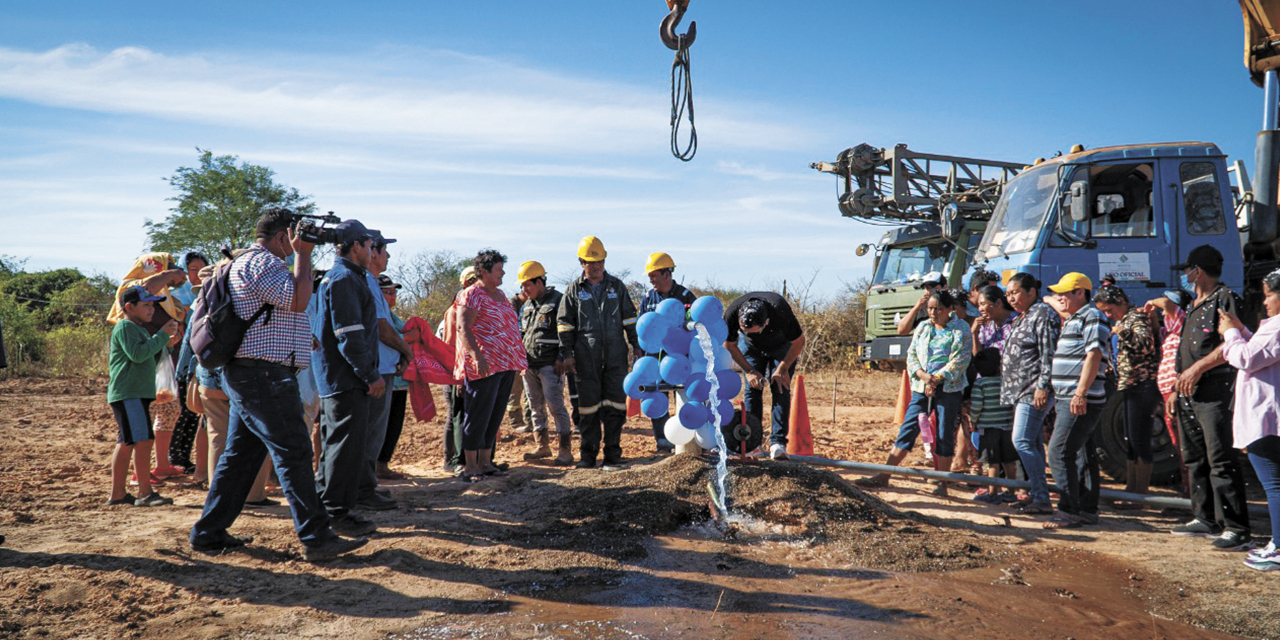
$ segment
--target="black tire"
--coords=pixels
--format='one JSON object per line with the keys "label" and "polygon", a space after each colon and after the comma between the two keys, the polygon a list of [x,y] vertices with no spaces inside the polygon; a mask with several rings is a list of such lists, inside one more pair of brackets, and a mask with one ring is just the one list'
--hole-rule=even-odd
{"label": "black tire", "polygon": [[[1117,392],[1109,398],[1094,436],[1094,442],[1099,459],[1101,471],[1116,481],[1126,482],[1126,475],[1128,444],[1125,436],[1122,394]],[[1176,485],[1181,481],[1180,454],[1169,435],[1162,417],[1158,415],[1151,419],[1153,460],[1151,485]]]}

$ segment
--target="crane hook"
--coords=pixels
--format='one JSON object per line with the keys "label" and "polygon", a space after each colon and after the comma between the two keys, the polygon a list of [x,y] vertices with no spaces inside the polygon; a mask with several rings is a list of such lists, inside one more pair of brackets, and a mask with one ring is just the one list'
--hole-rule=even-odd
{"label": "crane hook", "polygon": [[692,45],[696,37],[696,21],[691,21],[686,34],[675,34],[675,27],[680,23],[687,8],[688,0],[677,0],[673,1],[668,0],[668,4],[671,8],[670,13],[663,19],[660,30],[660,35],[663,42],[668,48],[677,51],[685,50]]}

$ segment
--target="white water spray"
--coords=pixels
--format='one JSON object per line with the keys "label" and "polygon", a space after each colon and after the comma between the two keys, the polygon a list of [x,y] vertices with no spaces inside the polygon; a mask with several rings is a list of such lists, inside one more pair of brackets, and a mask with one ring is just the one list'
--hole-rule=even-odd
{"label": "white water spray", "polygon": [[717,505],[722,513],[728,514],[728,489],[727,485],[728,475],[727,463],[728,451],[727,444],[720,428],[721,422],[718,397],[719,385],[718,378],[715,374],[715,356],[712,340],[706,328],[700,323],[695,323],[695,328],[701,348],[706,360],[705,376],[711,387],[708,404],[710,409],[718,451],[718,458],[716,466],[717,482],[719,489],[715,498],[719,501]]}

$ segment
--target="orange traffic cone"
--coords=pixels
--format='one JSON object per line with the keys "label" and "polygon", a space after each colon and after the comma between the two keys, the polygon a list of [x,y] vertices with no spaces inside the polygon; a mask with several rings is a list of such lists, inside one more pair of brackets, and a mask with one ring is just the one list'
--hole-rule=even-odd
{"label": "orange traffic cone", "polygon": [[901,383],[896,405],[894,425],[900,425],[904,422],[907,411],[909,407],[912,394],[910,383],[910,376],[908,372],[904,370],[902,376]]}
{"label": "orange traffic cone", "polygon": [[806,396],[804,388],[803,375],[797,375],[793,386],[790,410],[787,451],[791,455],[813,456],[813,440],[810,427],[810,422]]}
{"label": "orange traffic cone", "polygon": [[626,417],[629,419],[642,415],[641,406],[641,400],[636,398],[628,397],[627,402],[627,412]]}

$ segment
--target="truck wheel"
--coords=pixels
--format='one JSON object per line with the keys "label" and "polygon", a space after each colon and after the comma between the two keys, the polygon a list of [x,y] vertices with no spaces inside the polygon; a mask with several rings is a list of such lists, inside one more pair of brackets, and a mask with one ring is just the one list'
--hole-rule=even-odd
{"label": "truck wheel", "polygon": [[[1114,392],[1104,408],[1100,423],[1094,434],[1094,443],[1099,459],[1101,471],[1116,481],[1125,482],[1126,478],[1128,443],[1125,437],[1122,395]],[[1180,454],[1169,436],[1162,418],[1158,416],[1151,418],[1153,461],[1151,485],[1171,485],[1180,483]]]}

